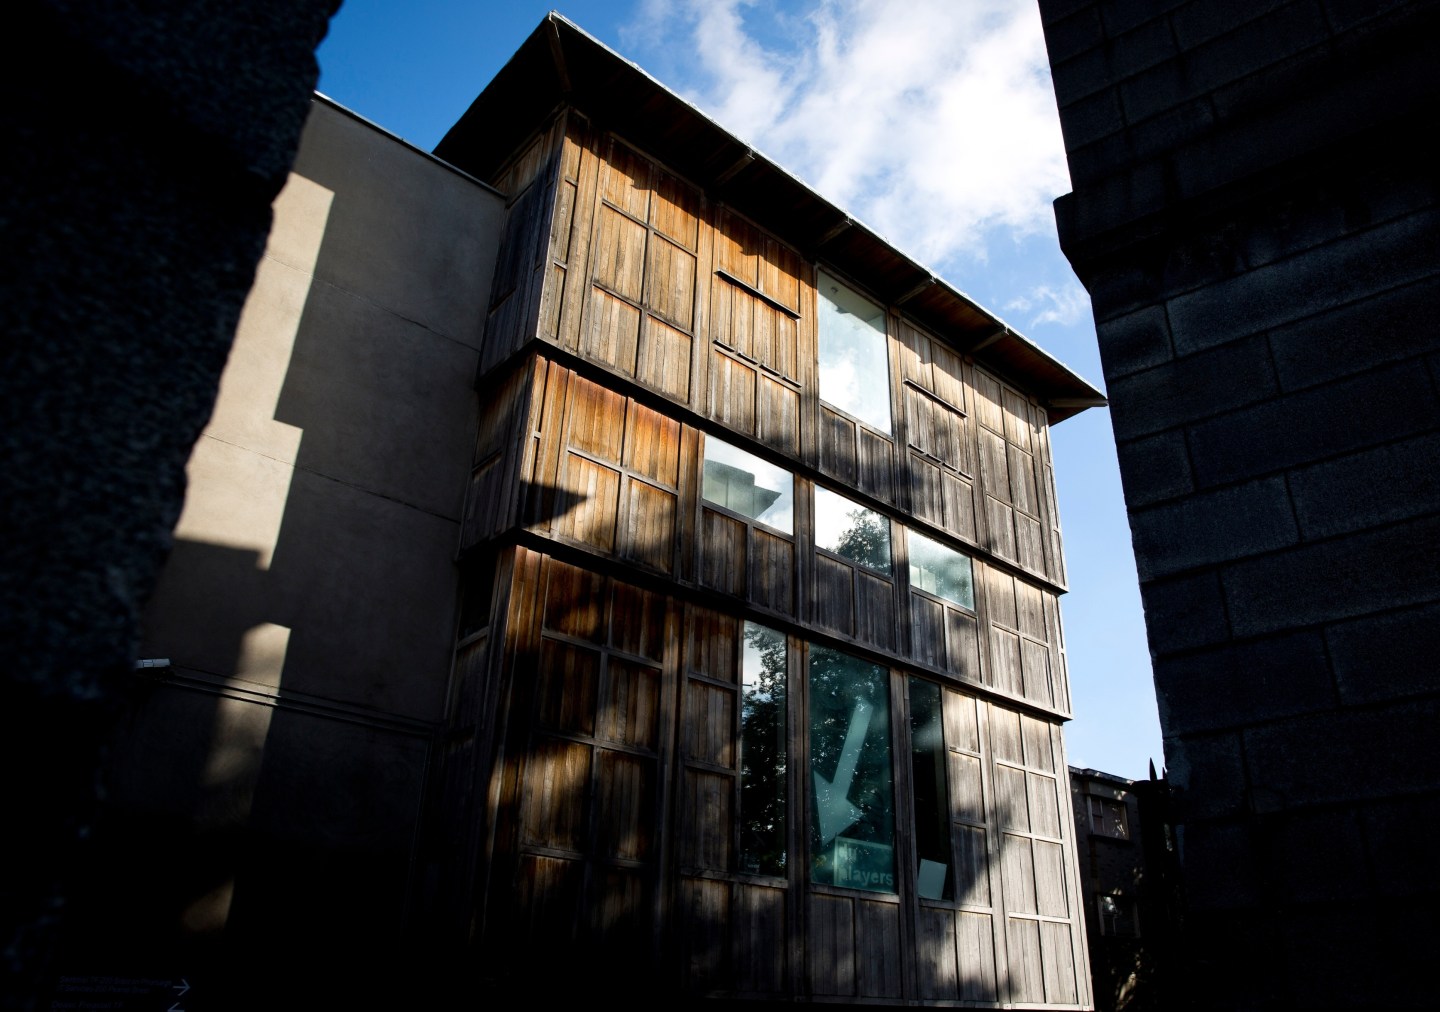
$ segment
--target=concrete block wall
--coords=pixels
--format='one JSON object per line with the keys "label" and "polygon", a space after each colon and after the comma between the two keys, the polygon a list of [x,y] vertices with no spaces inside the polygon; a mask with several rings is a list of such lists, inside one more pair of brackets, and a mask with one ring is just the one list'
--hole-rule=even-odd
{"label": "concrete block wall", "polygon": [[1055,204],[1063,248],[1091,294],[1143,598],[1184,869],[1191,993],[1203,1008],[1398,1007],[1419,1004],[1430,988],[1427,962],[1406,955],[1440,950],[1433,909],[1440,883],[1423,858],[1440,830],[1440,763],[1435,731],[1440,710],[1440,448],[1440,179],[1426,150],[1440,104],[1440,6],[1432,2],[1217,2],[1044,0],[1040,3],[1075,191]]}

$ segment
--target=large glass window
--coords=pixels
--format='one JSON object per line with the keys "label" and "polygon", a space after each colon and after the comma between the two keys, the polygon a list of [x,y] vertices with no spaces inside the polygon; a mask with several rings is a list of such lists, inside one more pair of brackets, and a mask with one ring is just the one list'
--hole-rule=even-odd
{"label": "large glass window", "polygon": [[808,733],[810,774],[806,785],[813,790],[810,832],[811,878],[813,882],[891,893],[896,892],[894,849],[895,818],[889,707],[889,670],[836,650],[812,645],[809,654],[808,685],[809,712]]}
{"label": "large glass window", "polygon": [[784,634],[755,623],[745,622],[743,635],[740,746],[741,772],[740,823],[740,866],[743,871],[781,876],[786,868],[786,785],[788,765],[786,724],[787,674],[787,642]]}
{"label": "large glass window", "polygon": [[818,338],[819,394],[822,399],[888,435],[892,428],[888,357],[884,309],[819,271],[818,276]]}
{"label": "large glass window", "polygon": [[891,570],[890,522],[888,518],[820,486],[815,486],[815,538],[817,546],[849,560],[889,574]]}
{"label": "large glass window", "polygon": [[973,577],[970,557],[910,530],[907,536],[910,582],[913,587],[972,610],[974,606]]}
{"label": "large glass window", "polygon": [[950,821],[946,774],[946,751],[943,739],[941,708],[941,690],[938,684],[912,677],[909,681],[909,696],[915,821],[915,842],[917,857],[917,892],[921,897],[931,899],[952,899]]}
{"label": "large glass window", "polygon": [[756,520],[788,533],[793,532],[793,477],[789,472],[712,436],[704,438],[703,498],[748,518]]}

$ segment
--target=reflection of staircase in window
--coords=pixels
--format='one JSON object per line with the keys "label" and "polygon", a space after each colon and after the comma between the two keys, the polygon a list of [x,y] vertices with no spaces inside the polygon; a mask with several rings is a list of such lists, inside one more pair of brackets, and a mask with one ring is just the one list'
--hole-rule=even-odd
{"label": "reflection of staircase in window", "polygon": [[754,474],[737,467],[711,460],[706,462],[704,478],[704,498],[750,518],[760,518],[780,497],[781,491],[756,486]]}

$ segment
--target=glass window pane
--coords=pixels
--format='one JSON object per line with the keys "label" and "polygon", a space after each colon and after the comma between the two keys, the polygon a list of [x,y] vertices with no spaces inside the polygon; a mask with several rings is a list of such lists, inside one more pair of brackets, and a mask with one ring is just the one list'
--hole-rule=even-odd
{"label": "glass window pane", "polygon": [[708,435],[704,440],[703,498],[740,514],[788,533],[793,532],[793,479],[791,473],[756,456]]}
{"label": "glass window pane", "polygon": [[910,530],[907,534],[910,581],[912,586],[972,610],[974,606],[972,566],[969,557]]}
{"label": "glass window pane", "polygon": [[786,865],[786,777],[788,765],[786,725],[787,671],[787,640],[782,633],[751,622],[745,622],[742,649],[740,849],[740,868],[751,873],[782,875]]}
{"label": "glass window pane", "polygon": [[891,432],[891,415],[887,341],[884,309],[820,272],[818,276],[818,336],[819,392],[822,399],[887,434]]}
{"label": "glass window pane", "polygon": [[855,562],[889,574],[891,570],[890,522],[888,518],[824,488],[815,486],[815,536],[817,546]]}
{"label": "glass window pane", "polygon": [[909,680],[909,696],[916,831],[915,835],[917,858],[917,892],[923,898],[952,899],[951,852],[949,829],[950,822],[946,773],[946,751],[943,739],[941,716],[941,690],[938,684],[915,678]]}
{"label": "glass window pane", "polygon": [[809,663],[809,789],[813,790],[810,832],[811,878],[813,882],[892,893],[896,891],[894,848],[894,801],[887,669],[832,649],[811,645]]}

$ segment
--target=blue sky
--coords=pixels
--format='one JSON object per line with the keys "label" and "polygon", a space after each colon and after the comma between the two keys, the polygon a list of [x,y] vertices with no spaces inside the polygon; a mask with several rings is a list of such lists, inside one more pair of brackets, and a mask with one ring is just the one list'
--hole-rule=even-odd
{"label": "blue sky", "polygon": [[[319,51],[321,93],[420,148],[430,150],[543,17],[553,9],[656,78],[1103,390],[1089,299],[1058,248],[1051,202],[1070,187],[1035,0],[580,0],[554,5],[523,0],[344,0]],[[1075,717],[1065,728],[1070,764],[1140,779],[1163,758],[1148,652],[1108,410],[1092,408],[1054,428],[1052,438],[1071,591],[1061,599]]]}

